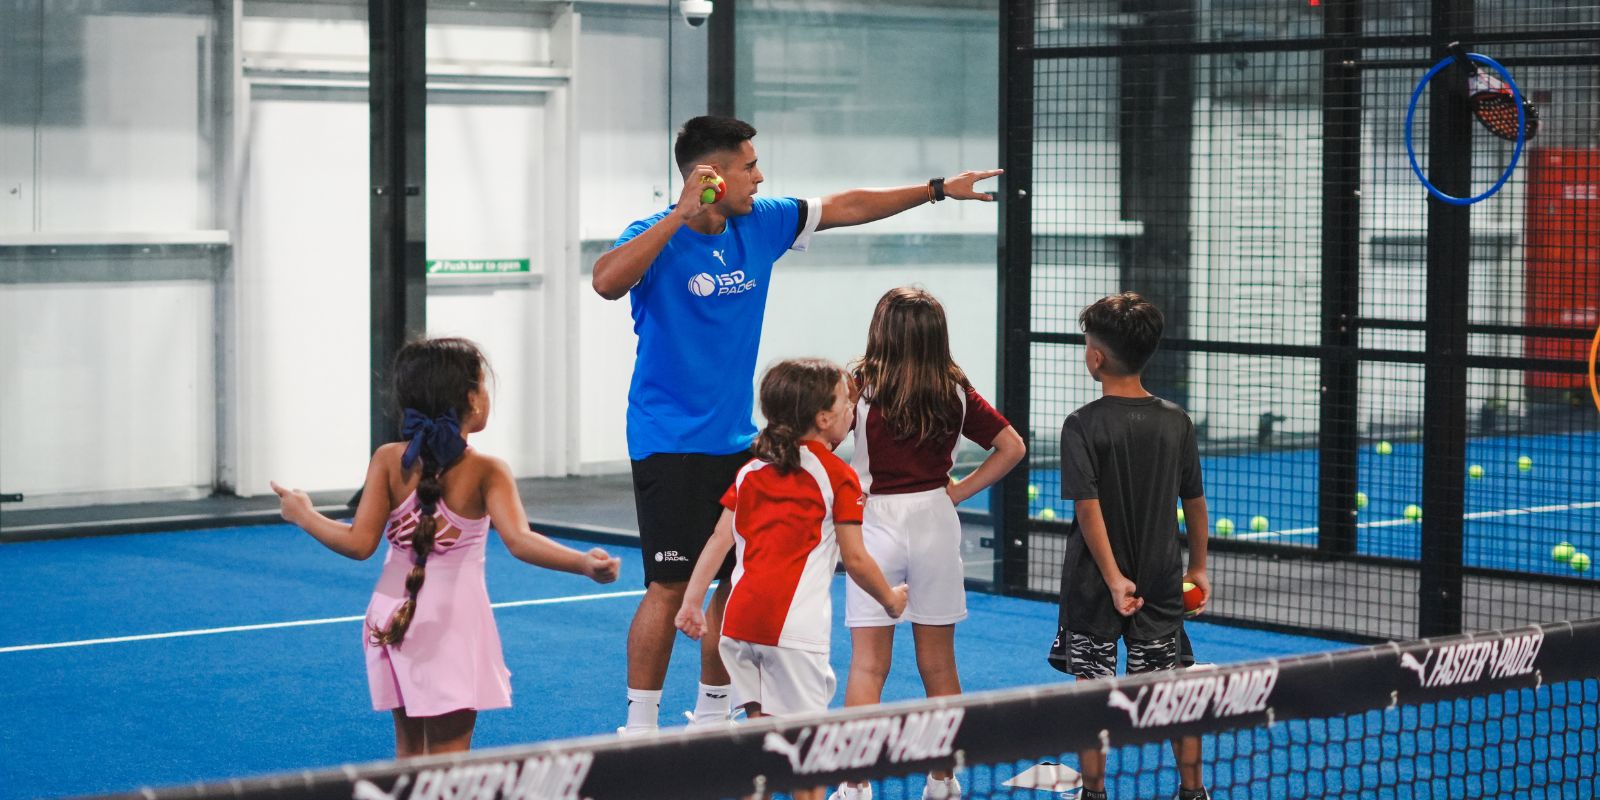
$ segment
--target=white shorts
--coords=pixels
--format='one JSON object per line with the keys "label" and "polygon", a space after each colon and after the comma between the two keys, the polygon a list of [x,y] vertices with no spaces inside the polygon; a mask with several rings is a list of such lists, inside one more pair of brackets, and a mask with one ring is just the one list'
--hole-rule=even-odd
{"label": "white shorts", "polygon": [[[865,505],[862,532],[866,549],[878,564],[891,588],[904,582],[908,587],[908,606],[900,619],[924,625],[949,625],[967,618],[964,567],[961,557],[961,528],[956,509],[943,488],[916,493],[869,496]],[[846,580],[846,625],[851,628],[890,626],[898,622],[852,580]]]}
{"label": "white shorts", "polygon": [[759,704],[761,713],[773,716],[788,716],[827,710],[836,690],[836,679],[826,654],[754,643],[722,636],[719,646],[722,661],[731,679],[731,707],[738,708],[754,702]]}

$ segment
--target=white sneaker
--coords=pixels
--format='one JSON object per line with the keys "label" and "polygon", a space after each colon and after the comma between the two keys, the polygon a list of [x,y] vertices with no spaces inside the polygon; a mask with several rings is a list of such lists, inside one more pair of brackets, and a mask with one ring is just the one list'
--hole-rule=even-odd
{"label": "white sneaker", "polygon": [[929,777],[926,782],[922,796],[923,800],[954,800],[961,797],[962,791],[959,781],[953,776],[946,779],[936,779]]}
{"label": "white sneaker", "polygon": [[858,787],[849,783],[841,783],[829,797],[829,800],[872,800],[872,790],[870,784]]}

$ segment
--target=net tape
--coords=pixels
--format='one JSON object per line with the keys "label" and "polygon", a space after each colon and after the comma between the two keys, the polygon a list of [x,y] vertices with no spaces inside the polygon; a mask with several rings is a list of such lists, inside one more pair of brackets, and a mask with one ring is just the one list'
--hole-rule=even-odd
{"label": "net tape", "polygon": [[417,800],[421,798],[694,798],[727,797],[910,774],[930,768],[1014,761],[1039,754],[1159,742],[1179,737],[1443,701],[1600,677],[1600,618],[1234,664],[1202,671],[1164,672],[1101,681],[1074,682],[849,709],[783,720],[767,718],[721,729],[673,730],[638,738],[595,737],[397,762],[387,762],[138,792],[125,796],[167,800],[186,798],[338,798],[342,800]]}

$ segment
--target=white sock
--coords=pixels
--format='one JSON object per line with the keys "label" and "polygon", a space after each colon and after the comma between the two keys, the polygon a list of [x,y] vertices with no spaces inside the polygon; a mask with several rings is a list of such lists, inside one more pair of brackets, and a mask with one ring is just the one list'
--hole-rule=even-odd
{"label": "white sock", "polygon": [[690,725],[700,725],[724,722],[728,721],[730,704],[729,697],[730,685],[717,686],[700,683],[697,696],[697,702]]}
{"label": "white sock", "polygon": [[629,687],[627,691],[628,708],[625,734],[651,733],[658,729],[659,708],[662,694],[662,690],[640,690]]}

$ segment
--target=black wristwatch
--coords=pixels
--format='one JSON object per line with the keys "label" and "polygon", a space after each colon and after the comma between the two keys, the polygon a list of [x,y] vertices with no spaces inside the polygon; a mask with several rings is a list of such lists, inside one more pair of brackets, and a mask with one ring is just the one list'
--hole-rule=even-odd
{"label": "black wristwatch", "polygon": [[944,186],[945,179],[941,177],[937,177],[930,180],[928,184],[931,190],[934,202],[943,201],[946,197]]}

